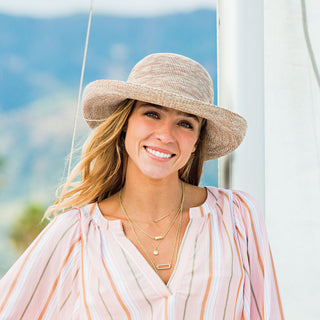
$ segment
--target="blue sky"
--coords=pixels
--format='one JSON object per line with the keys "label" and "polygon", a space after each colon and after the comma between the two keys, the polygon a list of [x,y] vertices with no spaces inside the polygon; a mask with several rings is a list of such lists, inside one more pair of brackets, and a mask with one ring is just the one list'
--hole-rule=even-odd
{"label": "blue sky", "polygon": [[[131,16],[153,16],[175,12],[184,12],[204,8],[216,8],[216,0],[142,0],[120,0],[114,1],[98,0],[94,0],[93,5],[94,11],[95,13]],[[17,15],[39,17],[49,17],[65,15],[81,12],[88,12],[91,0],[21,0],[0,1],[0,12],[3,13]]]}

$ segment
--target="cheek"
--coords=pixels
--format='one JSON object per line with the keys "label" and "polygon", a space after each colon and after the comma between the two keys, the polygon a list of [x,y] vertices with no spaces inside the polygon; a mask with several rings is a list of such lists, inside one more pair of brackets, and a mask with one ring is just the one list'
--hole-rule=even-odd
{"label": "cheek", "polygon": [[129,149],[133,150],[133,148],[137,148],[137,147],[142,140],[147,136],[150,130],[144,121],[141,121],[138,117],[138,119],[135,117],[133,117],[129,119],[126,133],[125,141],[125,145],[127,150]]}
{"label": "cheek", "polygon": [[183,149],[187,151],[187,152],[191,154],[192,153],[196,150],[197,146],[198,137],[193,135],[186,137],[183,138]]}
{"label": "cheek", "polygon": [[135,132],[134,127],[136,126],[132,118],[130,118],[128,122],[125,138],[125,147],[128,153],[130,154],[130,150],[132,149],[135,139]]}

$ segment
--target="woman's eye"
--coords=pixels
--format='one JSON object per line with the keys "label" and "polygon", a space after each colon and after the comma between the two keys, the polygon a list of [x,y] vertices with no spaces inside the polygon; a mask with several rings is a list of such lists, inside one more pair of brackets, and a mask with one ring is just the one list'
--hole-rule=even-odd
{"label": "woman's eye", "polygon": [[147,112],[143,113],[150,118],[159,119],[159,115],[155,112],[149,111]]}
{"label": "woman's eye", "polygon": [[189,129],[193,129],[193,127],[191,123],[187,121],[182,121],[178,124],[181,126]]}

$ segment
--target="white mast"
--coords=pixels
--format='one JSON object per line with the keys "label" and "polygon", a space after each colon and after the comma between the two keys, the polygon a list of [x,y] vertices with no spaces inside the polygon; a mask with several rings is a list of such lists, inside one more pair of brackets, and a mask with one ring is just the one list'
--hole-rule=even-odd
{"label": "white mast", "polygon": [[[320,87],[318,82],[320,65],[320,1],[316,0],[305,1],[271,0],[220,0],[217,12],[220,23],[218,27],[218,84],[219,104],[227,106],[246,117],[249,125],[248,135],[243,145],[232,156],[232,164],[228,158],[221,161],[221,186],[245,190],[250,193],[262,204],[265,196],[265,213],[268,231],[275,262],[285,314],[288,319],[297,320],[304,319],[313,320],[320,319],[319,301],[320,297],[320,211],[319,207],[320,193]],[[304,20],[304,5],[306,7]]]}
{"label": "white mast", "polygon": [[244,116],[248,122],[248,130],[247,135],[243,143],[232,155],[220,160],[220,186],[230,188],[240,189],[248,192],[255,197],[264,211],[265,195],[265,170],[264,121],[264,20],[263,12],[264,6],[263,0],[249,0],[245,1],[233,0],[220,0],[217,8],[218,38],[218,101],[219,105],[228,107],[232,110]]}
{"label": "white mast", "polygon": [[[320,211],[319,207],[320,193],[320,88],[312,65],[312,61],[305,36],[301,1],[269,0],[265,2],[265,94],[266,140],[266,216],[281,289],[286,317],[294,320],[304,319],[313,320],[320,319],[320,267]],[[320,67],[320,2],[316,0],[305,1],[307,22],[306,26],[310,34],[310,41],[318,68]]]}

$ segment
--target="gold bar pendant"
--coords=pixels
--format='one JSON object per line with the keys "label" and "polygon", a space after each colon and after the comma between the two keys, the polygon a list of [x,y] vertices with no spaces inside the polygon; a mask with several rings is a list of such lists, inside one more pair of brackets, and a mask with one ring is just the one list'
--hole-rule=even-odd
{"label": "gold bar pendant", "polygon": [[157,270],[166,270],[171,268],[171,264],[160,264],[156,266]]}
{"label": "gold bar pendant", "polygon": [[157,240],[162,240],[163,238],[163,236],[155,236],[154,239]]}

